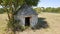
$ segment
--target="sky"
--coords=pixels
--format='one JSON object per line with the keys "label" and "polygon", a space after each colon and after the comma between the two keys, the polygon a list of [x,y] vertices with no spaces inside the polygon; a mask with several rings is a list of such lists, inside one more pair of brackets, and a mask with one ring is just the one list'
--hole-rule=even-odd
{"label": "sky", "polygon": [[60,0],[40,0],[40,1],[37,6],[38,7],[60,7]]}

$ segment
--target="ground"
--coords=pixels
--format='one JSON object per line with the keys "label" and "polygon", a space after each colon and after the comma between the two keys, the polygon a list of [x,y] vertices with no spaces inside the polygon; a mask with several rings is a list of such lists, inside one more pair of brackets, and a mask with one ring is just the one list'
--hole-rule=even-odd
{"label": "ground", "polygon": [[[42,13],[37,16],[41,19],[42,19],[46,22],[44,23],[47,23],[48,27],[46,28],[42,28],[34,30],[28,30],[28,29],[22,32],[18,32],[21,34],[60,34],[60,14],[54,13]],[[5,28],[7,27],[5,27],[7,23],[6,20],[7,22],[7,14],[0,14],[0,34],[4,34],[5,32]],[[43,19],[43,18],[44,18],[45,19]],[[42,23],[43,23],[43,22],[42,21]]]}

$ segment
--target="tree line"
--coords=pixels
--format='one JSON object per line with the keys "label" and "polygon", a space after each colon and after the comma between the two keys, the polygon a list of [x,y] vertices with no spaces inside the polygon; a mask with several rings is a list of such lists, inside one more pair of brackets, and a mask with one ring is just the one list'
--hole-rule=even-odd
{"label": "tree line", "polygon": [[37,7],[39,8],[34,8],[34,11],[35,9],[37,13],[43,12],[47,12],[56,13],[60,13],[60,7],[55,8],[49,7],[46,8],[42,7]]}

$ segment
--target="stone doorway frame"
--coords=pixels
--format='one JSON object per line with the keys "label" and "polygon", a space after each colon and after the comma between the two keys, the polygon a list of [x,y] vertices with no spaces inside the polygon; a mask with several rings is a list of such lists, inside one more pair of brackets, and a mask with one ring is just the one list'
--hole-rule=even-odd
{"label": "stone doorway frame", "polygon": [[[25,17],[25,26],[30,26],[31,25],[30,23],[31,19],[30,21],[31,17]],[[26,22],[27,22],[27,23],[26,24]]]}

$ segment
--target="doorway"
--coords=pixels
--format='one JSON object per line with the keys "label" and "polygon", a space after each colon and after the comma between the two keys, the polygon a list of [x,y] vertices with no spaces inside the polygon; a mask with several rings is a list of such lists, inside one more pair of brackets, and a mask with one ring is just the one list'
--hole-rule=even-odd
{"label": "doorway", "polygon": [[25,26],[30,26],[30,17],[25,17]]}

